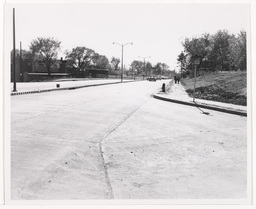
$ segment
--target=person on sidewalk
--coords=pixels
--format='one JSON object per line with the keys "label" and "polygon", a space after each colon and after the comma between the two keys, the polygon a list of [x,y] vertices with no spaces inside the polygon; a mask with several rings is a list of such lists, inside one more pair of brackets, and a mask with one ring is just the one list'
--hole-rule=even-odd
{"label": "person on sidewalk", "polygon": [[178,77],[174,76],[175,85],[177,82],[177,78]]}
{"label": "person on sidewalk", "polygon": [[180,77],[178,75],[177,80],[178,85],[180,81]]}

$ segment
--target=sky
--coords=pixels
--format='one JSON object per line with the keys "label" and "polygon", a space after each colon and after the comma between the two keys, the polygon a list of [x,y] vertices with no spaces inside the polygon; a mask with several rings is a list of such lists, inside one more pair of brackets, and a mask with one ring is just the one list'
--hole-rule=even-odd
{"label": "sky", "polygon": [[213,34],[220,30],[227,30],[231,33],[236,34],[241,30],[246,30],[248,33],[249,23],[249,6],[245,4],[148,4],[145,3],[141,4],[5,4],[5,52],[12,50],[12,8],[15,8],[16,40],[16,48],[19,48],[21,40],[23,49],[28,49],[32,40],[38,37],[53,37],[61,41],[61,49],[59,56],[65,57],[64,52],[78,46],[84,46],[92,49],[99,54],[107,56],[109,60],[113,57],[121,58],[121,46],[112,44],[116,42],[122,44],[131,42],[134,44],[124,46],[124,65],[128,68],[133,60],[150,61],[153,65],[159,62],[166,63],[170,68],[170,70],[177,68],[177,57],[183,49],[182,44],[185,38],[197,37],[205,33]]}

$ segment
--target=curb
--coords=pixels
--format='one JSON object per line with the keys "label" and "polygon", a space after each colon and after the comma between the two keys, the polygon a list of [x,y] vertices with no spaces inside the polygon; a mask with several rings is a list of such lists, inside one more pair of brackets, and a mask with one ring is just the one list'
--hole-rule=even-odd
{"label": "curb", "polygon": [[247,112],[235,110],[233,109],[229,109],[218,107],[217,107],[206,105],[195,103],[189,102],[178,100],[167,98],[155,95],[153,96],[156,100],[157,99],[170,102],[186,105],[197,107],[208,109],[209,109],[221,112],[232,114],[243,116],[247,117]]}
{"label": "curb", "polygon": [[107,85],[116,84],[126,83],[133,82],[138,82],[136,81],[129,81],[119,82],[121,81],[117,82],[106,83],[98,84],[93,84],[81,86],[71,87],[60,88],[52,89],[36,90],[32,91],[20,92],[11,92],[11,96],[21,95],[25,94],[40,93],[53,91],[68,90],[73,90],[81,88],[91,87]]}

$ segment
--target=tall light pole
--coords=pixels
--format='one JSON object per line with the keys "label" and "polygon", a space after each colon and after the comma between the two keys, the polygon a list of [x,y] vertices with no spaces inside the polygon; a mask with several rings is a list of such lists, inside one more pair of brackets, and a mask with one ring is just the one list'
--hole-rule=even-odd
{"label": "tall light pole", "polygon": [[143,79],[144,81],[144,74],[145,72],[147,77],[147,72],[145,70],[145,59],[148,58],[152,58],[150,56],[144,57],[140,57],[139,55],[139,58],[143,58],[144,68]]}
{"label": "tall light pole", "polygon": [[113,42],[113,44],[117,44],[121,46],[122,50],[122,57],[121,61],[122,59],[121,70],[121,83],[123,80],[123,50],[124,46],[129,45],[129,44],[133,45],[133,43],[132,42],[124,44],[116,43],[118,42]]}

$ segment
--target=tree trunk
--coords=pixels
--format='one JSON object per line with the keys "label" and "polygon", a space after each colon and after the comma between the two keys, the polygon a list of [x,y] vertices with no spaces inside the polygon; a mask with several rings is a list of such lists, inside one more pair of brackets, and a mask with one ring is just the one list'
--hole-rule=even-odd
{"label": "tree trunk", "polygon": [[50,77],[51,76],[50,67],[51,66],[47,65],[48,76]]}

